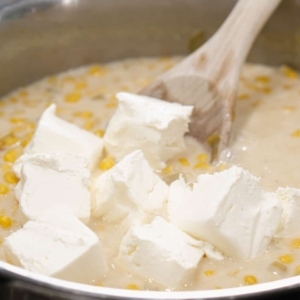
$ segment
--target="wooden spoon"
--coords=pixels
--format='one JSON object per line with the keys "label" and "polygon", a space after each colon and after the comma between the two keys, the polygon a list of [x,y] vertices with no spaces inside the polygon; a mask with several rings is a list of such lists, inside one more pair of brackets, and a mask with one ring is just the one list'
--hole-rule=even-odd
{"label": "wooden spoon", "polygon": [[190,134],[195,137],[201,142],[210,144],[215,151],[215,155],[225,149],[228,143],[231,128],[234,117],[234,107],[241,68],[254,40],[269,17],[282,0],[240,0],[236,5],[224,23],[211,39],[177,65],[165,73],[160,76],[152,83],[141,91],[140,94],[146,95],[173,102],[178,102],[185,105],[194,105],[194,109],[192,119],[190,126]]}

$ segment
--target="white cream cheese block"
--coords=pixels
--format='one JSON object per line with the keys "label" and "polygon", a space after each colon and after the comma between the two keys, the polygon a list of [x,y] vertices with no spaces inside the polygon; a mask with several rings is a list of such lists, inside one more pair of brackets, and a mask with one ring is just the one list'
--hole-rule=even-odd
{"label": "white cream cheese block", "polygon": [[104,137],[104,141],[107,151],[119,161],[128,154],[136,150],[141,149],[150,165],[154,168],[164,168],[166,161],[181,153],[185,148],[184,135],[188,130],[188,126],[193,108],[192,106],[183,106],[177,103],[172,103],[149,97],[122,92],[116,95],[119,103],[118,107],[111,119],[109,123]]}
{"label": "white cream cheese block", "polygon": [[278,227],[282,211],[282,208],[279,202],[273,194],[264,192],[259,183],[259,179],[253,176],[249,172],[237,167],[231,167],[230,169],[210,175],[210,174],[199,175],[196,182],[192,187],[181,178],[171,184],[168,205],[168,210],[171,222],[179,228],[192,236],[209,242],[227,255],[245,259],[250,259],[265,251],[276,231]]}
{"label": "white cream cheese block", "polygon": [[7,261],[15,265],[32,272],[57,278],[82,283],[90,283],[94,280],[100,279],[107,272],[108,268],[104,256],[101,244],[96,234],[94,233],[74,216],[68,214],[56,212],[45,214],[35,221],[29,221],[20,229],[5,238],[4,245],[4,249]]}
{"label": "white cream cheese block", "polygon": [[276,237],[281,238],[292,238],[300,235],[300,189],[297,189],[288,187],[286,188],[278,188],[275,194],[277,198],[281,203],[283,208],[283,212],[279,228],[277,234],[276,232]]}
{"label": "white cream cheese block", "polygon": [[107,171],[94,180],[92,187],[92,214],[97,217],[102,216],[107,220],[112,221],[119,221],[130,215],[134,220],[139,213],[153,212],[159,210],[167,198],[168,194],[168,187],[153,171],[146,160],[141,150],[137,150],[126,156],[111,169]]}
{"label": "white cream cheese block", "polygon": [[207,252],[215,258],[222,259],[222,255],[218,252],[214,250],[212,246],[191,237],[173,225],[169,223],[160,217],[156,217],[152,223],[140,226],[134,226],[129,230],[122,240],[118,256],[119,263],[129,270],[139,275],[155,281],[165,287],[170,288],[179,288],[186,283],[190,282],[199,263],[204,254]]}
{"label": "white cream cheese block", "polygon": [[18,158],[13,167],[14,172],[19,176],[20,176],[22,166],[25,161],[29,159],[31,155],[42,153],[68,152],[77,154],[85,157],[88,162],[90,170],[94,168],[100,159],[103,149],[103,140],[95,135],[78,127],[77,126],[59,118],[55,115],[56,109],[56,105],[52,104],[45,110],[40,119],[34,135],[31,141],[24,150],[24,154]]}
{"label": "white cream cheese block", "polygon": [[32,155],[28,160],[24,162],[21,174],[21,179],[15,189],[15,195],[20,204],[20,208],[24,216],[31,220],[37,219],[40,215],[46,211],[63,211],[71,214],[79,218],[82,222],[86,223],[90,220],[91,206],[91,197],[89,189],[91,183],[90,176],[90,172],[87,168],[87,163],[85,158],[72,153],[60,152],[49,154],[40,154]]}

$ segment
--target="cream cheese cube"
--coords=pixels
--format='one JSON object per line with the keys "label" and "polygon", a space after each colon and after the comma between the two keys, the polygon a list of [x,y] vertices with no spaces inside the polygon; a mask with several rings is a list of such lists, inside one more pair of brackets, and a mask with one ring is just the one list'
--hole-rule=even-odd
{"label": "cream cheese cube", "polygon": [[173,225],[169,223],[160,217],[156,217],[152,223],[145,225],[132,227],[122,240],[118,256],[118,262],[125,268],[141,276],[152,279],[163,286],[169,288],[178,288],[191,281],[197,267],[206,250],[214,256],[222,259],[221,254],[213,250],[213,248],[206,243],[197,240],[191,237]]}
{"label": "cream cheese cube", "polygon": [[171,103],[154,98],[126,93],[118,93],[117,96],[119,104],[117,109],[110,121],[105,134],[104,139],[105,146],[108,152],[118,160],[120,160],[128,154],[136,150],[141,149],[150,165],[154,168],[163,168],[166,166],[165,162],[170,159],[179,154],[185,149],[184,135],[188,130],[188,126],[193,108],[192,106],[183,106],[177,103]]}
{"label": "cream cheese cube", "polygon": [[103,148],[103,140],[91,133],[80,128],[75,125],[70,123],[55,116],[56,109],[56,105],[52,104],[45,110],[40,119],[34,135],[31,141],[25,149],[24,154],[18,158],[13,167],[14,172],[19,176],[20,176],[22,165],[27,160],[34,154],[43,153],[68,152],[77,154],[85,157],[91,170],[96,166],[102,154]]}
{"label": "cream cheese cube", "polygon": [[97,217],[102,216],[107,220],[112,221],[118,221],[124,219],[129,215],[137,217],[139,214],[156,211],[161,208],[168,195],[168,186],[152,171],[141,150],[137,150],[126,156],[111,169],[106,172],[95,179],[92,188],[92,214]]}
{"label": "cream cheese cube", "polygon": [[57,278],[82,283],[92,283],[93,280],[101,278],[107,272],[108,268],[104,256],[101,244],[97,235],[72,215],[58,212],[43,215],[35,221],[29,221],[20,229],[13,233],[4,240],[4,249],[7,261],[15,265],[32,272]]}
{"label": "cream cheese cube", "polygon": [[249,172],[237,167],[233,167],[229,169],[212,175],[207,174],[199,175],[196,183],[191,187],[181,178],[171,184],[168,206],[168,210],[171,222],[182,230],[194,237],[200,239],[207,241],[229,256],[233,256],[244,259],[249,259],[264,252],[269,244],[277,229],[279,224],[282,211],[282,207],[273,194],[264,192],[259,183],[259,179],[253,176]]}
{"label": "cream cheese cube", "polygon": [[278,188],[275,194],[277,198],[281,203],[283,208],[283,212],[280,225],[277,233],[276,234],[276,238],[292,238],[300,235],[300,189],[297,189],[288,187],[286,188]]}
{"label": "cream cheese cube", "polygon": [[91,184],[90,177],[90,172],[87,168],[87,163],[85,158],[72,153],[59,152],[50,154],[40,154],[32,155],[28,160],[24,162],[21,174],[21,179],[15,189],[15,196],[19,201],[21,210],[24,216],[31,220],[36,220],[44,211],[61,211],[69,213],[79,218],[82,222],[86,223],[90,220],[91,204],[91,197],[89,189]]}

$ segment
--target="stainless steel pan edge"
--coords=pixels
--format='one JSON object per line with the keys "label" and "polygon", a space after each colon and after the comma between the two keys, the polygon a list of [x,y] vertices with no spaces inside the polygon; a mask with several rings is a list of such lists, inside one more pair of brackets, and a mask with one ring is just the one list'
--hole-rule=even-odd
{"label": "stainless steel pan edge", "polygon": [[[0,95],[22,85],[27,84],[44,76],[92,62],[107,61],[131,56],[184,54],[188,51],[187,40],[201,28],[208,37],[217,29],[236,1],[226,0],[74,0],[22,0],[0,6]],[[185,292],[146,292],[96,287],[78,284],[38,275],[0,261],[0,299],[27,300],[46,299],[186,299],[282,299],[289,296],[300,297],[300,276],[273,282],[246,287],[220,290]],[[249,57],[249,61],[278,65],[284,62],[300,68],[300,9],[298,0],[283,0],[283,4],[272,18],[258,39]]]}

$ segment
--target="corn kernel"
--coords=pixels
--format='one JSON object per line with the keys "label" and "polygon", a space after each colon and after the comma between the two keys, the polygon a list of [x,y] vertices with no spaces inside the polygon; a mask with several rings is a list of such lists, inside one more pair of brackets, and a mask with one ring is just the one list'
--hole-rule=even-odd
{"label": "corn kernel", "polygon": [[257,281],[256,277],[255,277],[251,275],[248,275],[244,277],[244,282],[248,285],[253,285],[257,283]]}
{"label": "corn kernel", "polygon": [[199,169],[210,170],[211,168],[211,166],[205,162],[199,162],[194,165],[194,169]]}
{"label": "corn kernel", "polygon": [[166,166],[162,171],[163,174],[168,174],[173,172],[173,167],[171,166]]}
{"label": "corn kernel", "polygon": [[277,259],[280,259],[278,260],[285,264],[289,264],[293,262],[294,260],[292,255],[287,254],[282,256],[281,256]]}
{"label": "corn kernel", "polygon": [[4,175],[4,179],[6,183],[11,184],[17,184],[19,180],[13,172],[9,171],[10,172],[6,172]]}
{"label": "corn kernel", "polygon": [[213,276],[215,274],[214,270],[208,270],[204,272],[205,275],[209,277],[209,276]]}
{"label": "corn kernel", "polygon": [[102,66],[93,66],[89,69],[88,74],[92,76],[101,77],[107,74],[108,71],[107,68],[106,68]]}
{"label": "corn kernel", "polygon": [[87,83],[83,81],[81,82],[79,82],[75,84],[75,89],[77,90],[81,90],[87,88]]}
{"label": "corn kernel", "polygon": [[107,102],[105,105],[106,108],[116,108],[117,107],[117,103],[111,102]]}
{"label": "corn kernel", "polygon": [[99,165],[99,169],[104,170],[108,170],[114,166],[115,164],[115,162],[113,158],[111,157],[107,157],[105,158],[101,161]]}
{"label": "corn kernel", "polygon": [[63,83],[76,83],[76,78],[72,76],[65,76],[62,80]]}
{"label": "corn kernel", "polygon": [[83,126],[84,129],[86,130],[90,130],[94,128],[95,126],[95,122],[90,120],[88,121],[86,121]]}
{"label": "corn kernel", "polygon": [[138,286],[135,284],[128,284],[126,287],[126,289],[131,290],[140,290]]}
{"label": "corn kernel", "polygon": [[296,79],[298,76],[297,72],[292,69],[292,68],[286,66],[282,68],[282,70],[285,76],[291,79]]}
{"label": "corn kernel", "polygon": [[9,188],[5,185],[0,183],[0,195],[5,195],[9,192]]}
{"label": "corn kernel", "polygon": [[292,133],[291,136],[295,138],[299,138],[300,136],[300,129],[298,129]]}
{"label": "corn kernel", "polygon": [[245,100],[249,98],[249,95],[247,94],[242,94],[238,96],[238,100]]}
{"label": "corn kernel", "polygon": [[16,124],[17,124],[23,123],[27,120],[23,118],[13,117],[11,119],[10,117],[10,122]]}
{"label": "corn kernel", "polygon": [[56,84],[57,82],[57,77],[53,76],[48,78],[47,77],[47,82],[50,84]]}
{"label": "corn kernel", "polygon": [[81,97],[81,93],[75,92],[67,94],[66,94],[64,99],[65,99],[66,102],[70,103],[74,103],[79,101]]}
{"label": "corn kernel", "polygon": [[0,215],[0,226],[5,229],[9,228],[10,226],[11,228],[12,222],[12,221],[10,217],[4,215]]}
{"label": "corn kernel", "polygon": [[29,135],[28,133],[22,141],[21,144],[22,147],[26,147],[29,143],[31,140],[33,136],[33,133],[29,133]]}
{"label": "corn kernel", "polygon": [[16,149],[12,149],[6,152],[3,158],[4,158],[4,161],[13,163],[14,162],[15,162],[17,158],[21,155],[21,153],[20,149],[14,148]]}
{"label": "corn kernel", "polygon": [[10,134],[6,136],[3,141],[5,146],[10,146],[16,144],[18,141],[19,143],[19,138],[17,138],[14,134]]}
{"label": "corn kernel", "polygon": [[28,96],[28,92],[25,90],[20,90],[18,94],[20,97],[27,97]]}
{"label": "corn kernel", "polygon": [[105,133],[105,131],[101,129],[98,129],[94,131],[94,134],[98,136],[99,137],[103,137]]}
{"label": "corn kernel", "polygon": [[182,166],[189,166],[190,164],[188,160],[184,158],[179,158],[178,160]]}
{"label": "corn kernel", "polygon": [[74,115],[75,117],[84,118],[82,119],[87,119],[93,117],[93,113],[90,111],[77,111],[79,112],[74,112],[73,116]]}
{"label": "corn kernel", "polygon": [[270,78],[266,76],[257,76],[255,79],[255,81],[265,84],[268,84],[270,82]]}
{"label": "corn kernel", "polygon": [[212,147],[218,144],[220,140],[220,137],[217,133],[216,135],[212,135],[207,138],[207,143]]}
{"label": "corn kernel", "polygon": [[14,97],[12,97],[7,100],[11,103],[15,103],[14,104],[18,102],[18,99]]}
{"label": "corn kernel", "polygon": [[198,155],[196,159],[197,159],[198,162],[207,162],[208,160],[208,155],[206,153],[202,153]]}
{"label": "corn kernel", "polygon": [[300,249],[300,238],[296,239],[293,239],[290,244],[290,248],[295,249]]}
{"label": "corn kernel", "polygon": [[295,271],[295,275],[300,275],[300,265],[298,266],[296,266]]}
{"label": "corn kernel", "polygon": [[261,91],[265,94],[270,94],[272,90],[270,89],[272,88],[266,87],[264,88],[262,88]]}

